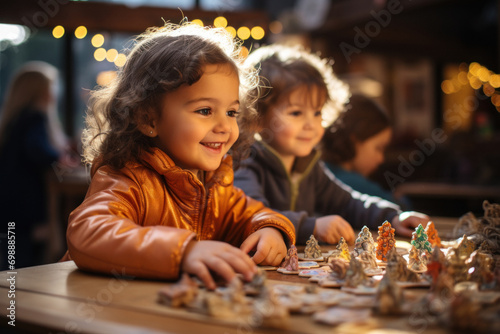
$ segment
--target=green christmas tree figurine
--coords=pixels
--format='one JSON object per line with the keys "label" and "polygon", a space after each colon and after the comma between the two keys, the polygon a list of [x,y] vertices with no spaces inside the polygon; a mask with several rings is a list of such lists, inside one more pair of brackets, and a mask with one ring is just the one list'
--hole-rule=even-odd
{"label": "green christmas tree figurine", "polygon": [[377,240],[377,245],[376,256],[378,260],[382,261],[387,262],[387,255],[391,249],[395,248],[395,230],[388,221],[385,221],[379,228]]}
{"label": "green christmas tree figurine", "polygon": [[419,252],[420,257],[421,256],[423,251],[425,251],[429,254],[433,253],[432,252],[432,248],[430,242],[428,241],[428,237],[422,225],[420,223],[412,234],[412,236],[411,245],[415,247]]}

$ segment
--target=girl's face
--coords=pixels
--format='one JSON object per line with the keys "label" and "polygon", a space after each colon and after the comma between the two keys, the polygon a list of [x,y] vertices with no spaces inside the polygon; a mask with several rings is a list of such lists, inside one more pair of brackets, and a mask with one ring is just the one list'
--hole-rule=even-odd
{"label": "girl's face", "polygon": [[303,157],[309,155],[313,149],[320,141],[324,133],[324,129],[321,123],[322,119],[321,111],[326,101],[326,97],[324,93],[316,87],[309,88],[304,86],[293,90],[287,100],[286,98],[273,105],[263,118],[261,136],[269,145],[279,153],[282,159],[287,160],[297,157]]}
{"label": "girl's face", "polygon": [[366,177],[370,175],[384,160],[384,153],[386,148],[390,142],[392,135],[392,128],[386,128],[377,134],[361,142],[355,142],[356,155],[352,161],[352,169],[357,172]]}
{"label": "girl's face", "polygon": [[156,145],[171,157],[178,167],[192,171],[196,176],[199,171],[213,171],[220,166],[221,160],[238,138],[239,132],[236,118],[239,108],[239,81],[237,73],[230,65],[206,65],[203,69],[203,74],[199,81],[190,86],[185,85],[172,92],[164,95],[160,118],[154,120],[153,133],[148,135],[155,137]]}

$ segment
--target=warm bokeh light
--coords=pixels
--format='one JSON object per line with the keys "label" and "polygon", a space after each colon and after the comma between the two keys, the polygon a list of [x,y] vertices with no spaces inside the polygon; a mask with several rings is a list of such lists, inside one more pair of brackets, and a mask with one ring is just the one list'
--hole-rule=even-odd
{"label": "warm bokeh light", "polygon": [[228,22],[226,18],[222,16],[220,16],[214,19],[214,26],[216,27],[220,27],[224,28],[227,27]]}
{"label": "warm bokeh light", "polygon": [[500,95],[496,94],[494,94],[491,98],[492,103],[497,107],[499,107],[500,105]]}
{"label": "warm bokeh light", "polygon": [[249,52],[248,48],[247,48],[244,46],[243,46],[240,51],[239,56],[240,54],[240,57],[244,58],[248,57]]}
{"label": "warm bokeh light", "polygon": [[110,62],[114,62],[118,55],[118,51],[115,49],[109,49],[106,54],[106,59]]}
{"label": "warm bokeh light", "polygon": [[248,27],[244,26],[243,26],[239,28],[238,28],[237,32],[237,36],[241,39],[243,40],[247,40],[250,36],[250,29]]}
{"label": "warm bokeh light", "polygon": [[463,71],[459,72],[459,73],[457,77],[458,81],[461,85],[465,85],[469,83],[468,82],[467,72]]}
{"label": "warm bokeh light", "polygon": [[472,75],[477,76],[478,70],[482,67],[476,62],[472,62],[469,66],[469,71]]}
{"label": "warm bokeh light", "polygon": [[104,43],[104,36],[101,34],[97,34],[93,36],[91,42],[92,45],[97,48],[102,46]]}
{"label": "warm bokeh light", "polygon": [[53,37],[57,38],[57,39],[62,37],[64,35],[65,31],[64,27],[60,25],[54,27],[52,32],[53,36]]}
{"label": "warm bokeh light", "polygon": [[453,85],[451,81],[449,80],[444,80],[441,84],[441,88],[444,93],[446,94],[450,94],[454,92]]}
{"label": "warm bokeh light", "polygon": [[95,50],[94,55],[95,60],[100,61],[104,61],[102,60],[106,59],[106,50],[103,48],[99,48]]}
{"label": "warm bokeh light", "polygon": [[261,39],[265,36],[265,32],[263,28],[259,26],[256,26],[251,29],[251,37],[256,40],[260,40]]}
{"label": "warm bokeh light", "polygon": [[119,53],[116,58],[114,62],[116,66],[121,67],[123,67],[125,65],[126,61],[127,58],[125,54]]}
{"label": "warm bokeh light", "polygon": [[225,28],[233,37],[234,39],[236,36],[236,29],[234,27],[230,26],[229,26]]}
{"label": "warm bokeh light", "polygon": [[500,88],[500,75],[496,74],[494,74],[490,76],[489,83],[490,83],[492,87],[496,88]]}
{"label": "warm bokeh light", "polygon": [[107,86],[111,81],[115,79],[117,75],[116,71],[101,71],[97,76],[96,81],[98,85],[103,86]]}
{"label": "warm bokeh light", "polygon": [[279,21],[274,21],[269,24],[269,30],[274,34],[280,34],[283,30],[283,26],[281,22]]}
{"label": "warm bokeh light", "polygon": [[204,24],[202,20],[198,19],[195,19],[191,22],[194,24],[196,24],[202,27],[204,27]]}
{"label": "warm bokeh light", "polygon": [[84,26],[80,26],[75,29],[75,37],[79,39],[83,39],[87,34],[87,28]]}
{"label": "warm bokeh light", "polygon": [[483,91],[486,96],[492,96],[495,92],[495,88],[490,85],[489,83],[485,83],[483,86]]}
{"label": "warm bokeh light", "polygon": [[481,88],[482,84],[481,79],[480,81],[477,77],[473,77],[469,79],[469,83],[472,88],[477,89]]}
{"label": "warm bokeh light", "polygon": [[478,69],[477,74],[478,77],[481,81],[486,82],[489,80],[490,76],[490,72],[486,67],[482,66]]}

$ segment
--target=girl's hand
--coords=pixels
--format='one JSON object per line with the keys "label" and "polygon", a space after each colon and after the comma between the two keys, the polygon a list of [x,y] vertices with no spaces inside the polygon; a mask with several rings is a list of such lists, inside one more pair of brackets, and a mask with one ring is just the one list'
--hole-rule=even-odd
{"label": "girl's hand", "polygon": [[391,224],[395,229],[396,233],[402,236],[411,237],[416,227],[420,224],[425,228],[427,223],[430,219],[427,215],[418,212],[412,211],[404,212],[394,217]]}
{"label": "girl's hand", "polygon": [[278,266],[286,255],[287,253],[287,248],[282,235],[279,230],[271,227],[265,227],[251,234],[242,244],[240,248],[244,253],[248,253],[253,250],[257,250],[253,256],[252,260],[257,264],[274,266]]}
{"label": "girl's hand", "polygon": [[257,272],[257,268],[255,264],[246,253],[235,247],[223,242],[206,240],[204,241],[191,241],[187,246],[181,264],[182,271],[188,273],[198,276],[208,289],[212,290],[216,288],[216,285],[210,271],[215,272],[229,282],[235,277],[236,273],[242,274],[245,280],[250,281],[255,273]]}
{"label": "girl's hand", "polygon": [[340,237],[343,237],[348,244],[354,244],[355,239],[355,235],[354,231],[349,223],[341,217],[337,215],[331,215],[317,218],[313,234],[315,238],[321,241],[331,244],[336,244],[340,241]]}

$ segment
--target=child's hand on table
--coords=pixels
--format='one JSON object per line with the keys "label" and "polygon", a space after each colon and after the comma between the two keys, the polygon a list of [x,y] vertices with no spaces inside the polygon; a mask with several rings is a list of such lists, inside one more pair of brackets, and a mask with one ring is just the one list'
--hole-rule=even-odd
{"label": "child's hand on table", "polygon": [[250,257],[243,251],[225,242],[204,240],[206,241],[191,241],[186,248],[181,264],[182,271],[187,273],[196,275],[205,285],[208,289],[212,290],[216,288],[215,282],[210,272],[211,271],[215,272],[229,282],[235,277],[236,273],[242,274],[245,280],[250,281],[257,271],[257,267]]}
{"label": "child's hand on table", "polygon": [[408,212],[403,212],[397,216],[394,217],[391,224],[395,229],[396,233],[401,236],[411,237],[416,227],[420,224],[425,228],[430,218],[425,214],[413,211],[406,211]]}
{"label": "child's hand on table", "polygon": [[253,250],[256,251],[252,258],[255,263],[261,265],[278,266],[286,255],[287,253],[287,248],[280,231],[271,227],[265,227],[251,234],[242,244],[240,248],[243,252],[248,253]]}
{"label": "child's hand on table", "polygon": [[319,240],[331,244],[336,244],[340,241],[340,237],[343,237],[348,244],[353,244],[355,240],[355,235],[354,231],[349,223],[341,217],[337,215],[331,215],[318,218],[317,217],[313,235]]}

